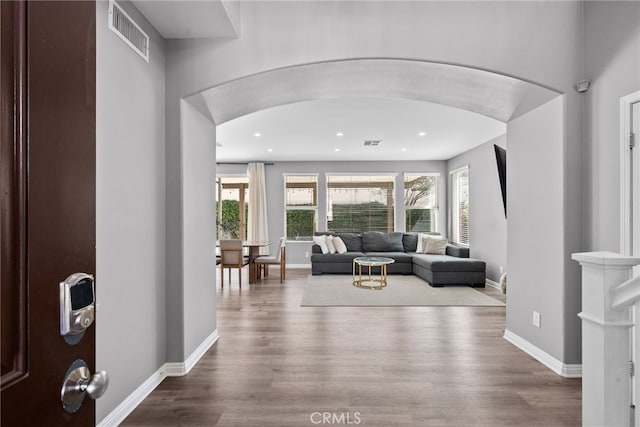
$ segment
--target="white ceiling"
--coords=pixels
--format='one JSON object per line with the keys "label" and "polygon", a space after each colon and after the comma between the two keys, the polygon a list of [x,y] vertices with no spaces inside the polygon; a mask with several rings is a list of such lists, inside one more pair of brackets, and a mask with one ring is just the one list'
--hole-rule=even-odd
{"label": "white ceiling", "polygon": [[131,0],[137,9],[144,15],[159,33],[166,39],[193,38],[228,37],[235,38],[239,37],[239,12],[240,2],[230,2],[219,0],[183,0],[179,1],[157,0]]}
{"label": "white ceiling", "polygon": [[[216,150],[217,162],[278,161],[307,161],[446,160],[505,133],[506,127],[505,123],[482,115],[461,109],[434,103],[395,98],[343,98],[302,102],[266,109],[225,122],[217,127],[217,141],[223,145]],[[364,148],[362,142],[366,140],[383,140],[379,147]],[[344,136],[336,136],[339,131]]]}

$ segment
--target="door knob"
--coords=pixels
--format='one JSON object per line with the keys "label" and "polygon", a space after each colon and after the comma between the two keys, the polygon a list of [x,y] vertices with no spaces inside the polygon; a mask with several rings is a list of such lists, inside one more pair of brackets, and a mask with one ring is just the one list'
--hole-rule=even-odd
{"label": "door knob", "polygon": [[79,359],[74,361],[67,371],[61,390],[61,401],[66,412],[73,413],[79,409],[86,395],[89,395],[92,399],[97,399],[105,393],[109,384],[108,374],[104,371],[99,371],[92,376],[86,364],[83,360]]}
{"label": "door knob", "polygon": [[109,383],[109,379],[108,374],[104,371],[99,371],[92,376],[91,379],[84,382],[80,385],[81,390],[85,389],[84,390],[89,396],[95,400],[101,397],[106,391],[108,387]]}

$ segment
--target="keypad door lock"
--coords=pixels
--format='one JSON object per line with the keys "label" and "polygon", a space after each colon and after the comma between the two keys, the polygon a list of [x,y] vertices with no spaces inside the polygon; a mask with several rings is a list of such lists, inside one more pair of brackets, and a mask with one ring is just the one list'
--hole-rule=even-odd
{"label": "keypad door lock", "polygon": [[76,344],[82,337],[85,330],[93,324],[95,316],[95,291],[94,276],[84,273],[74,273],[60,283],[60,333],[69,344]]}

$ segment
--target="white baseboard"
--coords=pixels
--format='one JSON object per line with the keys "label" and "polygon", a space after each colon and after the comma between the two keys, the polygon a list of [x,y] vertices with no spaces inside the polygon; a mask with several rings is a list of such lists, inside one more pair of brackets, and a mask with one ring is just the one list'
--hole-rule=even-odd
{"label": "white baseboard", "polygon": [[191,370],[196,364],[204,355],[215,343],[219,339],[219,335],[217,329],[216,329],[198,346],[186,360],[184,363],[185,367],[184,375],[188,374]]}
{"label": "white baseboard", "polygon": [[486,278],[485,281],[487,286],[489,286],[497,289],[501,291],[502,291],[502,288],[500,284],[490,279]]}
{"label": "white baseboard", "polygon": [[126,418],[167,376],[166,372],[164,365],[156,371],[110,413],[96,425],[99,427],[106,427],[117,426],[123,422]]}
{"label": "white baseboard", "polygon": [[164,364],[165,372],[165,377],[172,377],[181,376],[185,375],[186,369],[184,362],[168,362]]}
{"label": "white baseboard", "polygon": [[208,336],[194,351],[184,362],[168,362],[164,364],[167,377],[178,376],[183,376],[189,373],[190,371],[208,350],[219,338],[217,328],[213,333]]}
{"label": "white baseboard", "polygon": [[563,367],[562,372],[560,375],[567,378],[582,378],[582,365],[580,364],[564,364]]}
{"label": "white baseboard", "polygon": [[217,329],[208,336],[184,362],[167,362],[156,371],[110,413],[96,425],[99,427],[106,427],[117,426],[123,422],[126,418],[166,377],[175,376],[184,376],[190,371],[212,345],[220,338]]}
{"label": "white baseboard", "polygon": [[516,334],[508,330],[505,330],[503,338],[522,350],[562,377],[571,378],[582,378],[582,364],[565,364],[555,358]]}

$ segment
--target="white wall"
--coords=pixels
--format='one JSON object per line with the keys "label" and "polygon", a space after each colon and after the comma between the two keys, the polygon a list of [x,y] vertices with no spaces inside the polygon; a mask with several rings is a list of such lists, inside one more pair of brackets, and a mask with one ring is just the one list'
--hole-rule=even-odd
{"label": "white wall", "polygon": [[96,109],[97,173],[96,180],[97,214],[96,281],[97,285],[96,354],[96,369],[105,370],[110,374],[110,389],[96,404],[96,417],[99,422],[166,361],[165,300],[165,179],[165,127],[164,118],[165,42],[129,2],[118,2],[150,36],[150,63],[145,62],[107,27],[108,2],[100,1],[96,3],[97,83]]}
{"label": "white wall", "polygon": [[[507,235],[508,281],[507,330],[521,337],[558,360],[576,364],[576,359],[567,359],[565,344],[568,322],[578,323],[577,315],[565,318],[565,248],[564,230],[565,214],[564,209],[565,189],[563,140],[565,132],[564,110],[566,100],[562,96],[515,120],[508,124],[507,187],[507,210],[508,214]],[[541,314],[541,328],[532,326],[532,314],[535,309]]]}
{"label": "white wall", "polygon": [[501,265],[507,272],[507,220],[505,216],[494,148],[494,143],[506,149],[507,135],[502,135],[475,148],[453,158],[447,162],[447,170],[451,171],[469,164],[470,184],[470,215],[469,224],[470,256],[487,262],[487,278],[495,282],[499,282]]}
{"label": "white wall", "polygon": [[585,210],[587,214],[585,232],[585,248],[620,252],[620,151],[619,147],[620,125],[620,98],[640,90],[640,2],[603,2],[587,1],[585,5],[585,27],[587,55],[585,76],[591,80],[591,87],[585,95],[586,103],[585,107],[586,131],[584,155],[585,181]]}
{"label": "white wall", "polygon": [[216,329],[215,308],[216,294],[215,279],[216,275],[215,254],[216,245],[215,226],[215,125],[184,100],[181,109],[183,135],[182,156],[182,192],[184,225],[183,234],[183,254],[182,258],[183,272],[183,296],[183,352],[178,361],[185,361],[194,351]]}
{"label": "white wall", "polygon": [[[276,162],[272,165],[266,166],[266,182],[269,196],[267,200],[269,220],[269,236],[271,241],[276,241],[285,234],[284,178],[284,174],[302,174],[319,173],[318,186],[318,231],[326,231],[326,186],[325,173],[370,173],[374,174],[387,173],[397,174],[396,178],[395,205],[395,228],[398,232],[403,230],[404,212],[402,208],[403,198],[403,173],[440,173],[438,229],[443,235],[447,235],[446,226],[446,161],[421,161],[353,162],[345,161],[343,162]],[[310,264],[310,259],[305,257],[305,252],[311,252],[311,242],[288,242],[287,255],[287,264],[299,265],[304,264]],[[218,175],[231,174],[245,174],[247,165],[219,164],[216,171]]]}

